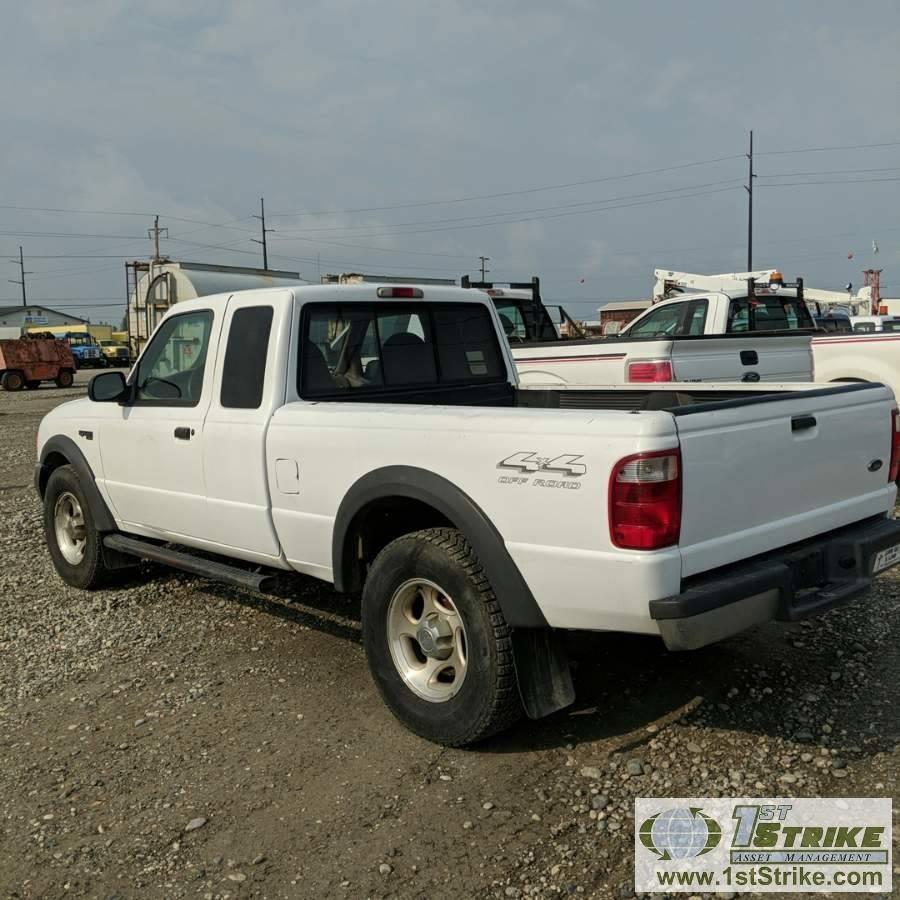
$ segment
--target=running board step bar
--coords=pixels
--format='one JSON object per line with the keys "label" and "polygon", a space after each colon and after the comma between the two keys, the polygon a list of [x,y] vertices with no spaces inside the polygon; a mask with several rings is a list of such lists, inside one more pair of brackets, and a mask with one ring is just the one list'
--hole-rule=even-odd
{"label": "running board step bar", "polygon": [[109,549],[146,560],[160,563],[195,575],[233,586],[266,593],[274,583],[275,575],[251,572],[231,565],[197,557],[138,539],[119,534],[106,534],[103,539],[103,545]]}

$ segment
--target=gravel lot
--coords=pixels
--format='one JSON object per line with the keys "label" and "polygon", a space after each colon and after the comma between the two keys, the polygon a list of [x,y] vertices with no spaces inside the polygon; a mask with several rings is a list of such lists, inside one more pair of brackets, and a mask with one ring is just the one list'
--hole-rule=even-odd
{"label": "gravel lot", "polygon": [[313,579],[285,579],[278,598],[256,596],[152,567],[127,587],[90,594],[67,588],[55,575],[44,547],[38,503],[31,484],[36,429],[43,413],[83,392],[88,375],[80,373],[74,389],[0,394],[0,846],[0,894],[12,897],[483,897],[632,896],[633,798],[643,795],[895,796],[900,772],[900,574],[888,573],[868,600],[811,622],[767,628],[689,656],[668,654],[657,640],[613,635],[577,636],[576,707],[539,723],[526,723],[474,751],[443,750],[406,733],[383,707],[368,676],[359,639],[358,608]]}

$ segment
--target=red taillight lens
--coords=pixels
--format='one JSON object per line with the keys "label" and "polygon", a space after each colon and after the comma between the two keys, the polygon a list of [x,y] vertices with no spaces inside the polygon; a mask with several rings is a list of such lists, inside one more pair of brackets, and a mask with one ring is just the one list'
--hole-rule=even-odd
{"label": "red taillight lens", "polygon": [[650,383],[669,382],[673,381],[673,372],[671,360],[655,361],[632,362],[627,365],[627,381],[633,383]]}
{"label": "red taillight lens", "polygon": [[424,297],[424,293],[421,288],[401,286],[403,287],[379,287],[376,292],[379,298],[397,298],[418,299]]}
{"label": "red taillight lens", "polygon": [[900,415],[897,408],[891,410],[891,452],[888,483],[897,481],[900,471]]}
{"label": "red taillight lens", "polygon": [[626,457],[616,464],[611,475],[609,489],[609,521],[612,543],[619,548],[638,550],[653,550],[677,544],[680,533],[681,507],[681,469],[680,450],[674,449]]}

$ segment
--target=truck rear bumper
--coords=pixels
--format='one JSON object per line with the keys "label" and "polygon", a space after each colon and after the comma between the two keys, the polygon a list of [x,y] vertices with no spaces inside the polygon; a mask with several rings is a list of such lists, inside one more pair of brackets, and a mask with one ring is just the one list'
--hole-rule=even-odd
{"label": "truck rear bumper", "polygon": [[900,562],[900,520],[876,519],[854,525],[735,566],[731,566],[686,581],[679,595],[650,602],[650,612],[668,649],[673,650],[695,649],[729,637],[755,625],[774,620],[795,621],[830,609],[855,599],[867,591],[876,575]]}

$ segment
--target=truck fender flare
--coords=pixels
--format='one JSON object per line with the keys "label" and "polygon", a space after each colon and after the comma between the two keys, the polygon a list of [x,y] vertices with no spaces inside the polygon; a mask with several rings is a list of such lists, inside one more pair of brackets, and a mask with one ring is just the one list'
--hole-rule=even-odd
{"label": "truck fender flare", "polygon": [[388,466],[371,471],[355,482],[343,498],[335,520],[332,541],[333,574],[336,590],[345,591],[353,579],[352,568],[354,564],[353,523],[358,513],[374,501],[395,497],[414,499],[433,508],[464,534],[478,557],[494,590],[508,624],[514,628],[547,628],[548,624],[524,578],[509,553],[499,532],[479,506],[455,484],[432,472],[411,466]]}
{"label": "truck fender flare", "polygon": [[75,469],[84,490],[90,510],[98,531],[102,532],[117,531],[117,526],[113,517],[96,484],[94,474],[86,458],[72,439],[64,435],[56,435],[46,441],[41,451],[40,460],[36,465],[34,479],[39,496],[43,499],[47,483],[52,472],[58,465],[48,465],[48,460],[53,456],[60,456]]}

